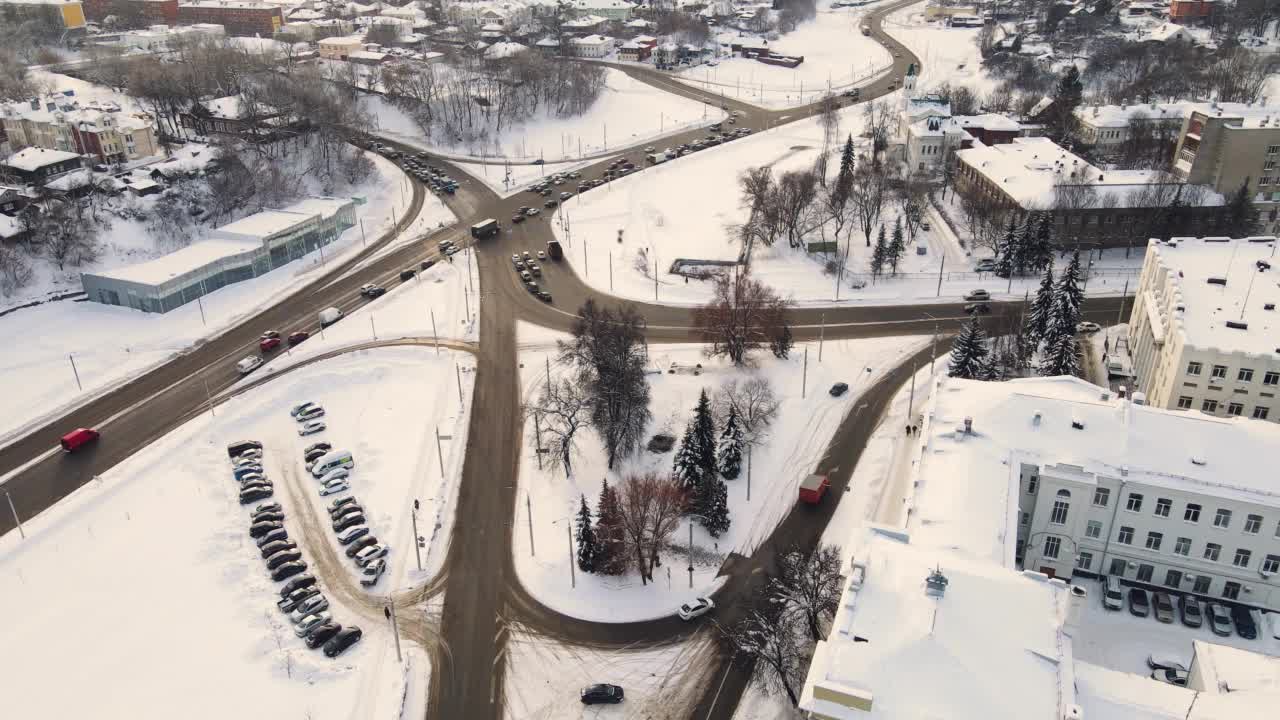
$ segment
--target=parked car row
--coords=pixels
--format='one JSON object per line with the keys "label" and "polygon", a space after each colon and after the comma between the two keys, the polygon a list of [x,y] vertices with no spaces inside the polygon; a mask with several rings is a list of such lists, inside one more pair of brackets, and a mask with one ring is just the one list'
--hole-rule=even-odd
{"label": "parked car row", "polygon": [[1257,624],[1250,609],[1244,606],[1215,601],[1204,602],[1192,595],[1157,591],[1150,593],[1143,588],[1131,587],[1125,593],[1117,576],[1108,576],[1104,581],[1103,604],[1107,609],[1117,611],[1124,607],[1124,600],[1127,593],[1130,614],[1139,617],[1153,615],[1157,621],[1171,625],[1177,618],[1187,628],[1200,628],[1207,623],[1211,632],[1221,637],[1229,637],[1233,630],[1242,638],[1250,640],[1256,639],[1258,634]]}
{"label": "parked car row", "polygon": [[[512,254],[512,260],[514,269],[519,275],[524,286],[529,292],[545,302],[551,303],[552,297],[550,293],[541,289],[536,278],[542,278],[542,268],[534,259],[535,256],[528,251],[524,251],[523,254]],[[536,256],[537,260],[545,260],[547,256],[544,251],[537,251]]]}
{"label": "parked car row", "polygon": [[254,439],[232,443],[227,447],[233,470],[233,478],[240,484],[239,501],[242,506],[270,498],[273,494],[273,485],[266,476],[261,461],[263,455],[262,444]]}

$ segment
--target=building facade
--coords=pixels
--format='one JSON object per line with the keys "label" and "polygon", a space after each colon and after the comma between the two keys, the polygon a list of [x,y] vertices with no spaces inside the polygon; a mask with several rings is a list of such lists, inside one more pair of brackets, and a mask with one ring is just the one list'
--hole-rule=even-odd
{"label": "building facade", "polygon": [[91,157],[102,163],[119,163],[131,161],[156,154],[157,150],[153,120],[144,113],[124,113],[115,104],[89,103],[84,106],[64,95],[55,94],[21,103],[11,103],[0,107],[0,120],[12,150],[33,147],[75,153]]}
{"label": "building facade", "polygon": [[34,147],[29,147],[10,156],[3,164],[3,170],[28,184],[38,185],[83,167],[83,161],[80,155],[72,152]]}
{"label": "building facade", "polygon": [[183,24],[208,23],[222,25],[229,36],[242,36],[271,38],[285,22],[281,6],[246,0],[189,0],[178,5],[178,21]]}
{"label": "building facade", "polygon": [[1079,126],[1080,139],[1103,153],[1113,152],[1129,140],[1131,128],[1140,123],[1160,125],[1171,137],[1179,131],[1191,103],[1151,103],[1146,105],[1128,105],[1090,106],[1078,108],[1074,114]]}
{"label": "building facade", "polygon": [[1213,14],[1217,3],[1213,0],[1170,0],[1169,11],[1169,18],[1175,22],[1192,22],[1208,20]]}
{"label": "building facade", "polygon": [[1251,193],[1255,194],[1255,208],[1259,215],[1260,231],[1268,233],[1280,232],[1280,106],[1250,106],[1238,103],[1200,103],[1188,112],[1183,122],[1174,157],[1174,172],[1189,183],[1205,185],[1224,195],[1230,195],[1247,183]]}
{"label": "building facade", "polygon": [[86,22],[83,4],[78,0],[0,0],[0,23],[17,23],[30,20],[45,20],[55,23],[70,33],[83,34]]}
{"label": "building facade", "polygon": [[614,47],[614,42],[612,38],[599,35],[591,35],[581,38],[573,38],[569,41],[574,55],[578,57],[589,58],[601,58],[611,53]]}
{"label": "building facade", "polygon": [[178,22],[178,0],[83,0],[84,11],[88,19],[95,22],[100,22],[110,15],[123,16],[137,26],[142,27],[158,24],[173,25]]}

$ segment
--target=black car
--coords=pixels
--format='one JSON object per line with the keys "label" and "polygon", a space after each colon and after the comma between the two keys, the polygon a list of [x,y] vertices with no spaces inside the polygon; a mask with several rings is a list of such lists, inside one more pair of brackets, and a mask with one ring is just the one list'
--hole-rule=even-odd
{"label": "black car", "polygon": [[240,491],[239,501],[241,505],[248,505],[271,497],[274,490],[270,487],[256,487]]}
{"label": "black car", "polygon": [[302,574],[294,577],[282,587],[280,591],[281,597],[285,597],[296,590],[305,588],[314,587],[317,581],[313,575],[309,574]]}
{"label": "black car", "polygon": [[246,451],[251,449],[262,450],[262,444],[258,441],[249,440],[245,441],[234,442],[228,445],[227,450],[230,458],[234,459]]}
{"label": "black car", "polygon": [[336,533],[351,527],[366,523],[365,517],[360,513],[354,513],[356,514],[346,515],[333,522],[333,529]]}
{"label": "black car", "polygon": [[415,271],[411,269],[405,269],[407,270],[402,270],[399,277],[401,281],[408,281],[414,279],[416,275]]}
{"label": "black car", "polygon": [[277,603],[278,607],[282,612],[289,613],[296,609],[304,601],[309,598],[319,594],[319,589],[313,585],[301,587],[288,593]]}
{"label": "black car", "polygon": [[1140,617],[1148,617],[1150,610],[1150,605],[1147,592],[1139,588],[1131,588],[1129,592],[1129,602],[1131,614]]}
{"label": "black car", "polygon": [[274,530],[259,538],[255,541],[258,547],[260,548],[272,542],[286,540],[289,538],[286,530],[282,528]]}
{"label": "black car", "polygon": [[254,524],[265,522],[283,522],[285,515],[281,512],[264,512],[262,513],[255,513],[251,518],[251,522]]}
{"label": "black car", "polygon": [[1244,639],[1252,640],[1257,638],[1257,627],[1251,612],[1249,609],[1243,606],[1236,605],[1231,608],[1230,613],[1237,632]]}
{"label": "black car", "polygon": [[559,203],[556,199],[552,198],[547,200],[543,205],[547,208],[552,208],[556,207]]}
{"label": "black car", "polygon": [[278,512],[282,511],[282,506],[277,502],[270,502],[272,503],[259,504],[254,510],[255,513],[270,512]]}
{"label": "black car", "polygon": [[266,559],[279,552],[296,549],[298,544],[290,541],[274,541],[263,546],[260,550],[262,558]]}
{"label": "black car", "polygon": [[340,630],[324,643],[323,650],[326,657],[331,658],[336,657],[358,642],[362,636],[362,632],[360,628],[355,626],[351,626]]}
{"label": "black car", "polygon": [[286,564],[300,560],[302,556],[300,551],[296,550],[287,550],[281,551],[267,558],[266,564],[267,570],[274,570]]}
{"label": "black car", "polygon": [[972,303],[964,306],[964,313],[971,315],[985,315],[991,313],[990,306],[985,303]]}
{"label": "black car", "polygon": [[315,649],[324,644],[342,630],[342,625],[332,622],[326,622],[312,629],[306,637],[305,643],[309,649]]}
{"label": "black car", "polygon": [[435,262],[434,258],[429,260],[425,260],[421,262],[420,266],[422,270],[427,270],[434,266]]}
{"label": "black car", "polygon": [[1179,599],[1179,608],[1182,623],[1187,627],[1196,628],[1200,628],[1203,623],[1203,614],[1199,601],[1194,597],[1187,595],[1182,595]]}
{"label": "black car", "polygon": [[249,531],[250,537],[257,539],[275,530],[283,529],[283,525],[278,522],[265,522],[261,523],[256,523],[251,526]]}
{"label": "black car", "polygon": [[242,494],[247,491],[256,490],[273,490],[273,484],[264,478],[258,477],[260,478],[252,478],[242,484],[241,489]]}
{"label": "black car", "polygon": [[354,558],[356,554],[365,548],[371,545],[377,544],[377,539],[371,535],[366,534],[353,541],[347,548],[345,553],[348,558]]}
{"label": "black car", "polygon": [[353,510],[363,512],[363,507],[351,497],[352,501],[336,507],[330,508],[329,513],[332,521],[340,517]]}
{"label": "black car", "polygon": [[304,462],[311,463],[328,453],[330,449],[326,448],[317,448],[312,450],[308,450],[304,455]]}
{"label": "black car", "polygon": [[551,303],[553,299],[551,294],[546,291],[540,290],[535,293],[539,300],[547,303]]}
{"label": "black car", "polygon": [[616,704],[621,702],[624,698],[624,690],[619,686],[608,684],[597,684],[589,686],[583,688],[581,692],[581,702],[588,705],[592,704],[607,703]]}
{"label": "black car", "polygon": [[331,511],[353,503],[357,503],[357,499],[353,496],[348,496],[336,500],[331,503],[330,509]]}
{"label": "black car", "polygon": [[848,391],[849,387],[847,383],[840,382],[833,385],[829,391],[831,396],[836,397],[840,397]]}
{"label": "black car", "polygon": [[305,570],[307,566],[305,562],[297,561],[286,563],[274,569],[271,576],[273,581],[281,581],[298,574]]}

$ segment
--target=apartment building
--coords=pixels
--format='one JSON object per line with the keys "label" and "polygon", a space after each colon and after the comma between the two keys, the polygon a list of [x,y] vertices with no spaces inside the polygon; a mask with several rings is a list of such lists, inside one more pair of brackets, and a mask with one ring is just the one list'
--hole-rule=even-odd
{"label": "apartment building", "polygon": [[270,38],[284,23],[282,8],[278,5],[246,0],[187,0],[180,3],[178,9],[179,22],[183,24],[209,23],[223,25],[227,35]]}
{"label": "apartment building", "polygon": [[120,16],[141,26],[146,26],[158,24],[172,25],[178,23],[178,0],[83,0],[84,11],[88,19],[95,22],[100,22],[110,15]]}
{"label": "apartment building", "polygon": [[48,20],[57,23],[67,31],[83,34],[86,24],[83,4],[78,0],[0,0],[0,24],[30,20]]}
{"label": "apartment building", "polygon": [[580,38],[573,38],[569,41],[573,54],[578,57],[589,58],[601,58],[611,53],[614,48],[614,40],[609,37],[598,35],[591,35]]}
{"label": "apartment building", "polygon": [[1206,185],[1223,195],[1234,193],[1247,181],[1251,192],[1256,194],[1255,207],[1259,213],[1260,231],[1273,234],[1280,231],[1280,105],[1251,105],[1213,102],[1198,104],[1189,110],[1183,123],[1174,158],[1174,172],[1190,183]]}
{"label": "apartment building", "polygon": [[89,102],[83,105],[65,95],[55,94],[21,103],[10,103],[0,106],[0,122],[13,150],[30,147],[70,152],[91,157],[102,163],[124,163],[156,154],[158,149],[152,117],[143,113],[126,113],[112,103]]}
{"label": "apartment building", "polygon": [[1191,411],[1222,417],[1238,417],[1275,422],[1280,418],[1280,323],[1276,308],[1280,301],[1280,267],[1275,267],[1276,238],[1270,236],[1234,240],[1225,238],[1171,238],[1167,243],[1152,239],[1147,250],[1129,323],[1129,343],[1136,386],[1150,406]]}
{"label": "apartment building", "polygon": [[1169,18],[1175,22],[1186,23],[1206,20],[1213,15],[1217,2],[1213,0],[1170,0],[1169,9]]}

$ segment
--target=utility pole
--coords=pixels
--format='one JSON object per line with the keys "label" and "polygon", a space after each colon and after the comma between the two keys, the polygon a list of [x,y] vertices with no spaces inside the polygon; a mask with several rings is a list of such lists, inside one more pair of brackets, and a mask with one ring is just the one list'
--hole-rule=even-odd
{"label": "utility pole", "polygon": [[460,404],[463,400],[463,393],[460,376],[460,367],[455,361],[455,373],[457,381],[457,385],[459,394],[459,398]]}
{"label": "utility pole", "polygon": [[942,255],[938,278],[937,286],[936,297],[940,297],[941,286],[943,279],[943,271],[945,267],[945,258],[946,260],[945,249]]}
{"label": "utility pole", "polygon": [[689,589],[693,589],[693,577],[694,567],[692,561],[693,524],[692,517],[689,520],[689,533],[688,556]]}
{"label": "utility pole", "polygon": [[573,541],[572,524],[566,517],[566,527],[568,538],[569,565],[571,576],[571,588],[576,589],[576,575],[574,567],[575,563],[573,548]]}
{"label": "utility pole", "polygon": [[83,389],[74,360],[73,355],[69,354],[68,356],[79,391],[83,391]]}
{"label": "utility pole", "polygon": [[464,304],[465,314],[468,319],[470,319],[471,315],[469,308],[469,294],[466,287],[463,287],[464,293]]}
{"label": "utility pole", "polygon": [[413,541],[414,545],[418,571],[422,571],[422,566],[420,549],[419,532],[417,526],[416,517],[419,506],[419,502],[415,498],[411,515],[413,531]]}
{"label": "utility pole", "polygon": [[545,355],[544,357],[546,365],[546,383],[549,387],[551,382],[550,374],[550,370],[549,355]]}
{"label": "utility pole", "polygon": [[201,316],[202,320],[202,325],[207,326],[207,321],[204,309],[203,310],[202,296],[197,296],[197,301]]}
{"label": "utility pole", "polygon": [[914,392],[916,371],[917,369],[915,363],[913,363],[912,369],[910,394],[909,399],[908,423],[909,425],[913,416],[914,400]]}
{"label": "utility pole", "polygon": [[747,493],[746,498],[748,502],[750,502],[751,494],[751,459],[753,444],[755,443],[749,443],[747,447]]}
{"label": "utility pole", "polygon": [[395,641],[398,662],[403,662],[401,651],[397,620],[395,610],[394,599],[389,595],[387,604],[384,608],[384,614],[390,622]]}
{"label": "utility pole", "polygon": [[584,279],[589,279],[589,274],[587,254],[587,244],[586,239],[584,236],[582,245],[583,255]]}
{"label": "utility pole", "polygon": [[536,411],[534,412],[535,426],[535,454],[537,457],[539,470],[542,470],[542,448],[540,442],[540,412]]}
{"label": "utility pole", "polygon": [[938,331],[938,325],[935,321],[935,327],[932,339],[931,360],[931,381],[934,374],[934,367],[936,363],[936,346]]}
{"label": "utility pole", "polygon": [[610,290],[612,293],[614,289],[613,286],[612,265],[611,254],[611,250],[608,255],[609,263],[609,278]]}
{"label": "utility pole", "polygon": [[536,556],[532,526],[531,496],[527,492],[526,494],[528,526],[530,545],[531,556]]}
{"label": "utility pole", "polygon": [[362,245],[367,245],[367,241],[363,224],[363,218],[360,218],[359,221],[360,231],[361,229]]}
{"label": "utility pole", "polygon": [[369,317],[371,326],[372,337],[375,342],[377,341],[376,328],[374,319],[374,315],[371,313]]}
{"label": "utility pole", "polygon": [[472,268],[472,257],[474,254],[474,247],[468,249],[467,257],[468,263],[468,282],[471,292],[474,292],[474,284]]}
{"label": "utility pole", "polygon": [[9,492],[7,490],[5,494],[13,517],[16,525],[19,530],[21,538],[25,540],[25,532]]}
{"label": "utility pole", "polygon": [[805,396],[807,387],[807,346],[806,344],[804,355],[804,361],[802,375],[802,400]]}
{"label": "utility pole", "polygon": [[432,325],[433,331],[433,335],[434,343],[437,355],[439,354],[439,347],[438,334],[436,330],[436,325],[434,317],[434,313],[433,309],[429,309]]}
{"label": "utility pole", "polygon": [[825,312],[820,314],[820,319],[821,323],[820,332],[819,348],[818,361],[821,362],[822,360],[823,346],[825,334]]}
{"label": "utility pole", "polygon": [[439,467],[442,478],[444,477],[443,459],[441,437],[438,426],[435,427],[435,435],[437,447]]}
{"label": "utility pole", "polygon": [[[1117,324],[1123,323],[1123,315],[1125,303],[1127,296],[1128,279],[1126,279],[1117,316]],[[1244,307],[1242,304],[1242,313]]]}

